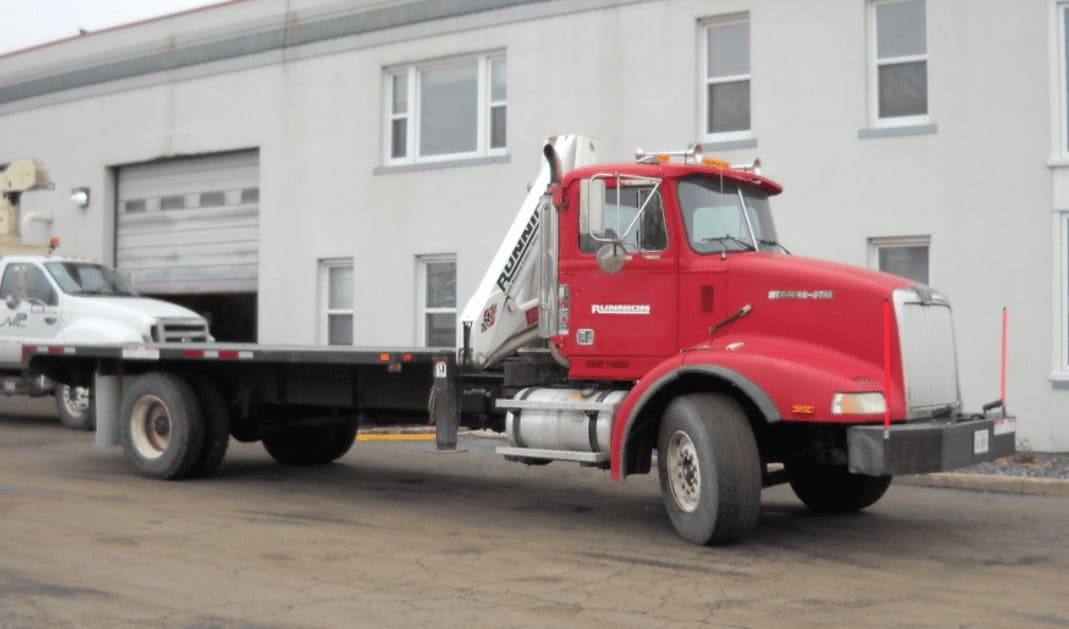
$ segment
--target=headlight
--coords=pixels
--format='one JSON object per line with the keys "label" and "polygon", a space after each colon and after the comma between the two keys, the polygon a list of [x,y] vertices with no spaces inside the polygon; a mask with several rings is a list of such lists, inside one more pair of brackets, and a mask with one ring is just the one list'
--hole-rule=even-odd
{"label": "headlight", "polygon": [[833,415],[854,414],[883,414],[886,410],[886,404],[883,394],[878,392],[867,392],[865,393],[836,393],[833,398],[831,410]]}

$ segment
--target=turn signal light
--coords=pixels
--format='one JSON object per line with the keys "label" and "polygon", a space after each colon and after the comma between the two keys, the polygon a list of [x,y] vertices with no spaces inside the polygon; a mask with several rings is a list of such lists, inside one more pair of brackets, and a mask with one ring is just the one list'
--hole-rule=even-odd
{"label": "turn signal light", "polygon": [[831,410],[834,415],[875,414],[883,414],[886,410],[886,404],[883,394],[878,392],[867,392],[865,393],[836,393],[833,398]]}

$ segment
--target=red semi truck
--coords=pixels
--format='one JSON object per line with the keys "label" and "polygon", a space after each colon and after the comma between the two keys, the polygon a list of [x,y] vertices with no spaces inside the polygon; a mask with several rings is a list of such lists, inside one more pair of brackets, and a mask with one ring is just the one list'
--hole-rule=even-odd
{"label": "red semi truck", "polygon": [[440,449],[455,448],[458,425],[495,428],[509,437],[499,454],[531,465],[565,460],[609,470],[613,481],[658,469],[666,511],[681,537],[703,545],[747,537],[758,521],[761,488],[787,481],[801,500],[816,512],[845,512],[866,508],[884,495],[894,475],[948,470],[1014,453],[1016,422],[1001,400],[971,414],[961,405],[950,304],[939,292],[900,277],[791,255],[777,240],[769,202],[782,188],[760,173],[759,162],[741,167],[703,158],[699,147],[675,153],[638,153],[637,162],[595,165],[593,139],[562,135],[546,140],[545,164],[492,264],[458,321],[458,348],[354,348],[208,344],[26,346],[24,370],[73,385],[96,387],[97,446],[122,446],[126,457],[142,475],[166,480],[211,473],[220,465],[230,438],[262,442],[273,458],[287,464],[325,464],[345,454],[353,443],[359,414],[431,416]]}

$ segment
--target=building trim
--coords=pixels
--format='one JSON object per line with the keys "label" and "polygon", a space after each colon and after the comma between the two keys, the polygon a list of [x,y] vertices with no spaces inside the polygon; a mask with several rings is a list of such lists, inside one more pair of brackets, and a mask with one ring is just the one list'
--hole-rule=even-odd
{"label": "building trim", "polygon": [[290,23],[275,29],[135,57],[51,75],[0,87],[0,105],[66,90],[224,60],[415,24],[465,16],[483,12],[545,2],[550,0],[421,0],[416,2],[379,8],[363,12],[303,23]]}
{"label": "building trim", "polygon": [[927,124],[889,127],[869,128],[858,130],[858,139],[868,139],[933,134],[937,133],[937,125],[933,123]]}
{"label": "building trim", "polygon": [[743,149],[751,149],[756,148],[758,144],[756,138],[743,139],[724,141],[709,141],[701,143],[703,151],[708,152],[736,150]]}
{"label": "building trim", "polygon": [[373,175],[382,175],[423,171],[447,168],[463,167],[510,163],[511,155],[497,155],[495,156],[449,159],[451,160],[430,161],[407,164],[380,166],[373,170]]}

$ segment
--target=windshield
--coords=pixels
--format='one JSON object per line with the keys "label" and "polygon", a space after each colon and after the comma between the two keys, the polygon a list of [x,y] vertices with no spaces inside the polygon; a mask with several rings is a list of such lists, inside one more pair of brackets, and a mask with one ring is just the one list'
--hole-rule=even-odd
{"label": "windshield", "polygon": [[677,187],[677,193],[689,242],[694,251],[701,254],[754,250],[769,251],[786,251],[777,241],[770,210],[768,194],[764,191],[717,178],[703,176],[681,179]]}
{"label": "windshield", "polygon": [[44,265],[63,291],[73,295],[118,295],[133,296],[137,294],[122,275],[112,268],[98,264],[78,262],[48,262]]}

